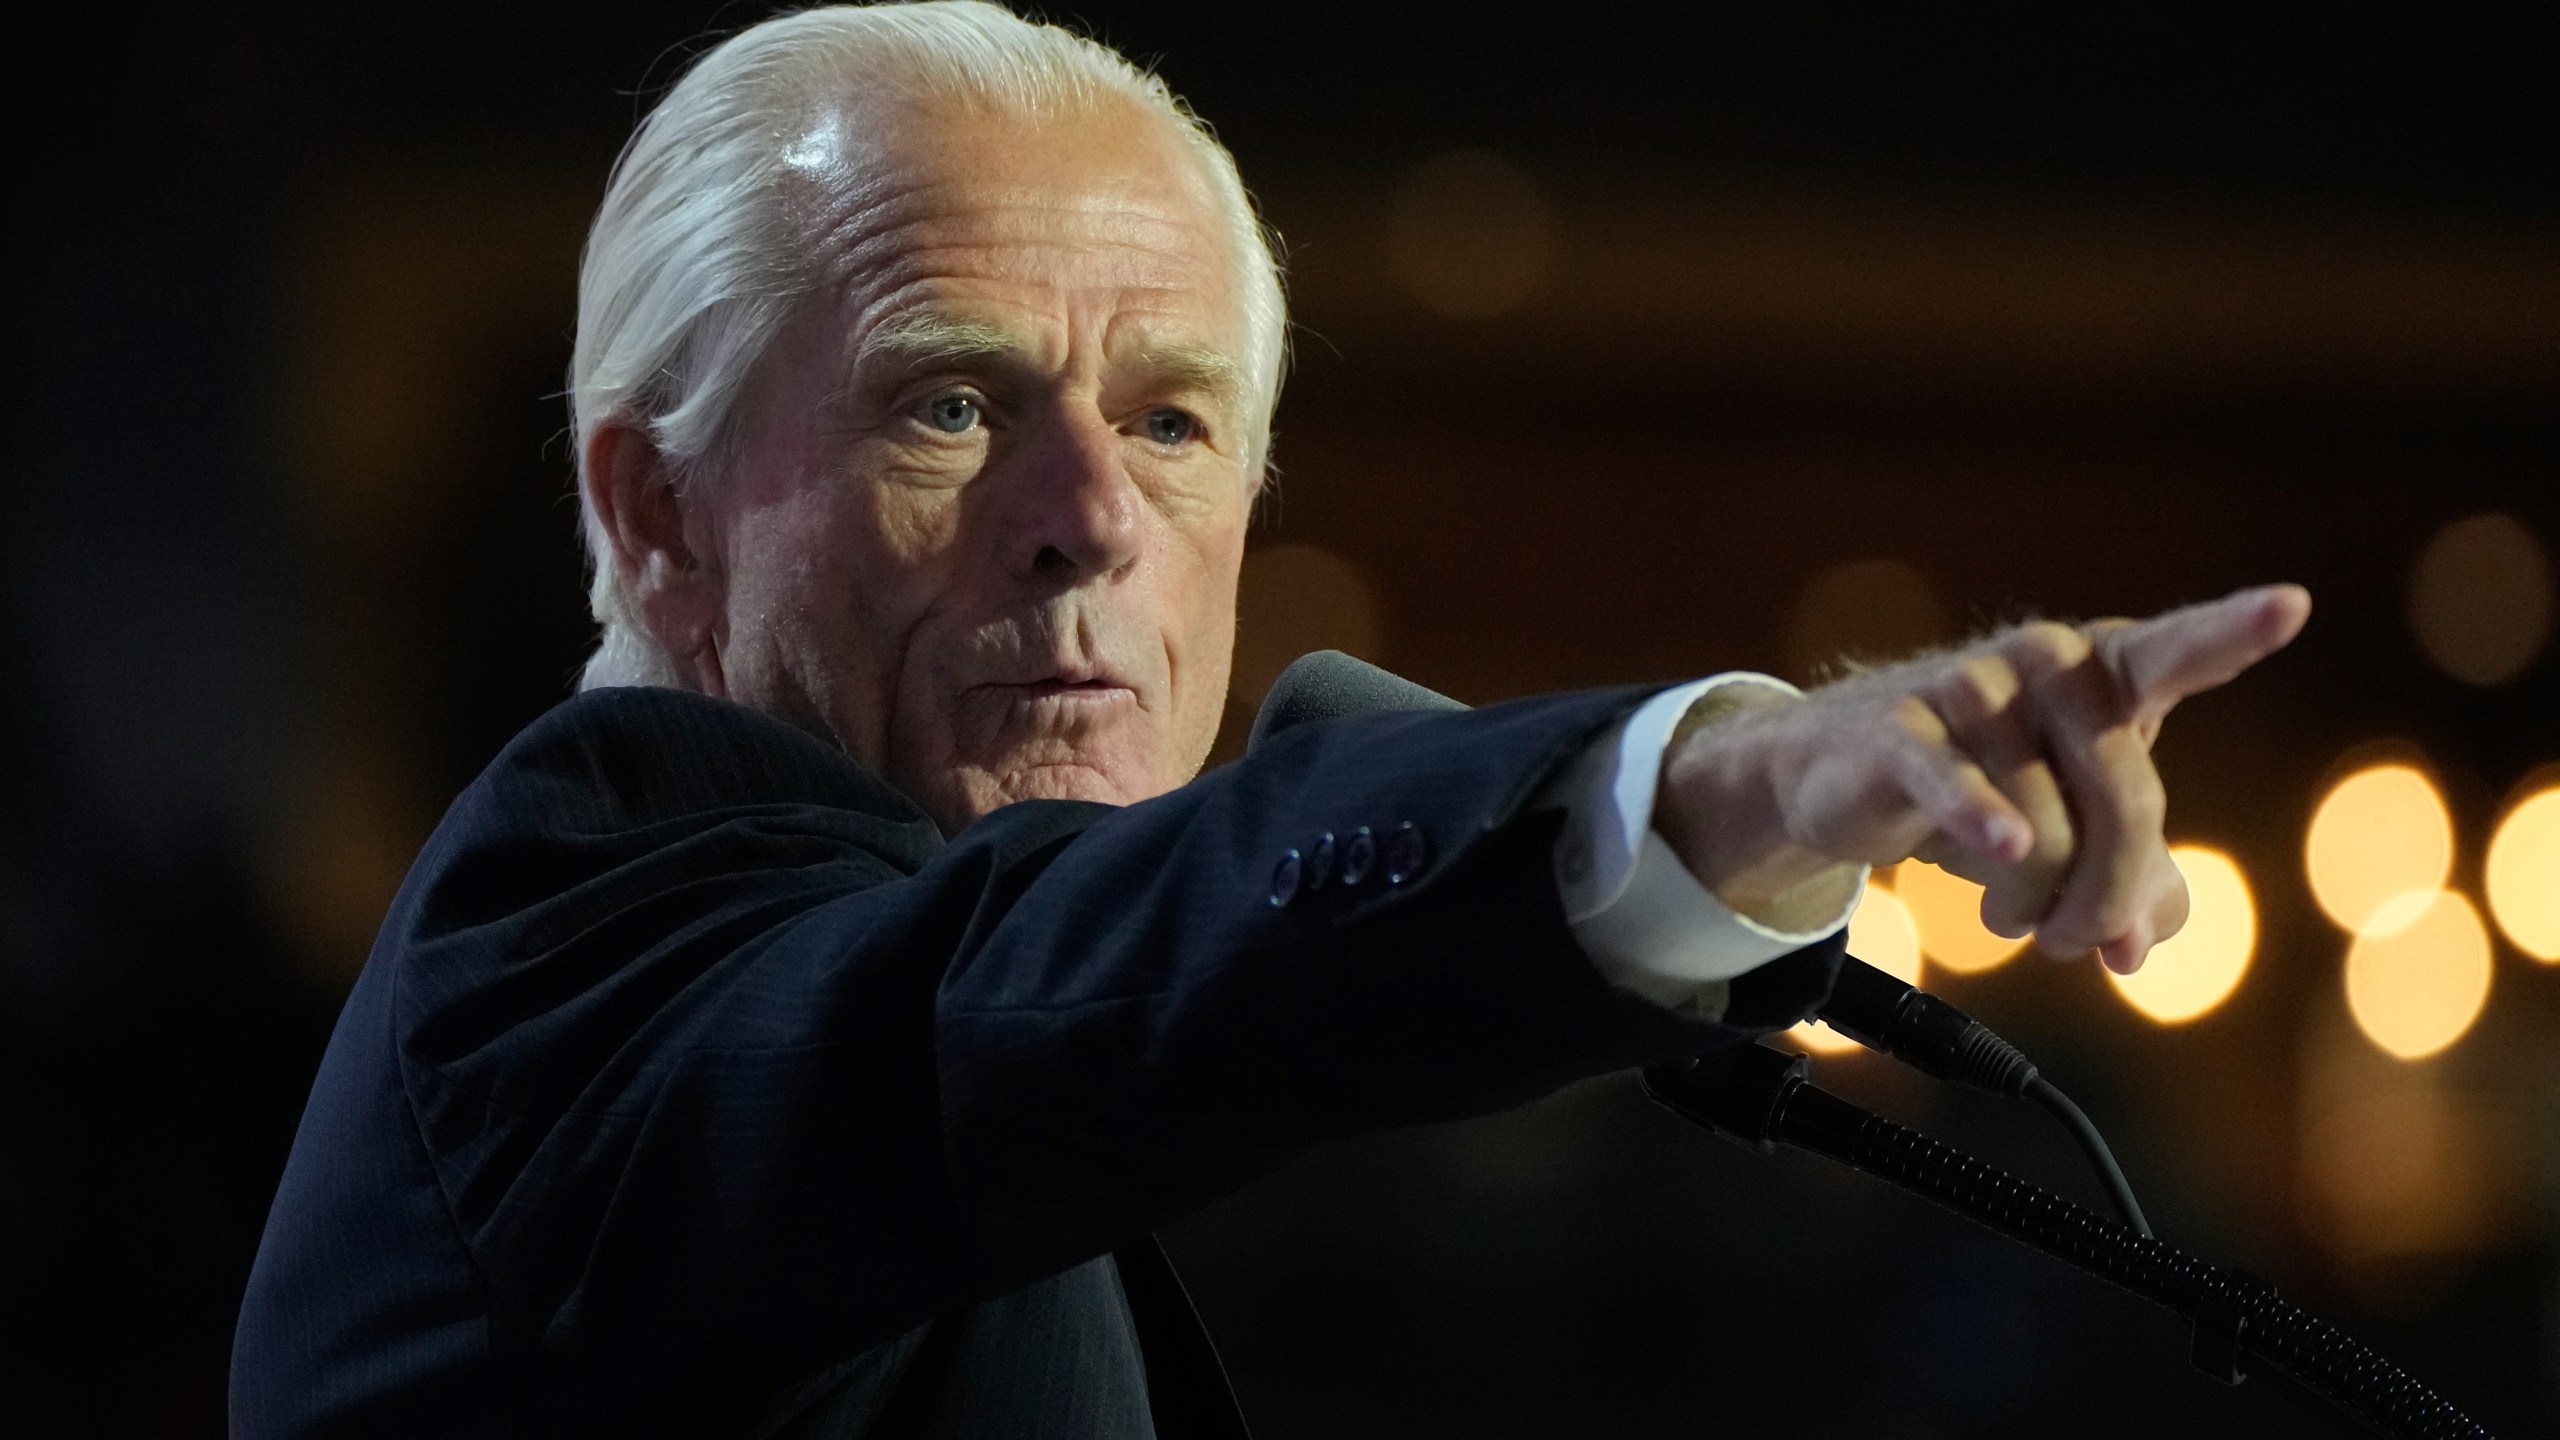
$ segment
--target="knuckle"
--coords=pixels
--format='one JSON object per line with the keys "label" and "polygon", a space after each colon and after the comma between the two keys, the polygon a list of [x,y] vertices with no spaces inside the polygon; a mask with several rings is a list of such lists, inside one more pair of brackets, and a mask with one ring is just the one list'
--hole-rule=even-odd
{"label": "knuckle", "polygon": [[1950,687],[1953,696],[1974,713],[1987,716],[2005,711],[2019,689],[2016,668],[2004,657],[1996,655],[1977,655],[1964,658],[1958,665]]}
{"label": "knuckle", "polygon": [[2038,669],[2062,669],[2077,663],[2088,652],[2088,643],[2078,630],[2056,621],[2041,620],[2025,623],[2012,636],[2011,651]]}
{"label": "knuckle", "polygon": [[2097,944],[2126,936],[2134,931],[2141,922],[2140,908],[2129,895],[2110,896],[2098,905],[2089,920],[2088,927],[2095,934]]}
{"label": "knuckle", "polygon": [[1945,723],[1932,707],[1919,696],[1906,694],[1896,701],[1892,711],[1893,727],[1905,741],[1913,741],[1932,746],[1943,741],[1947,734]]}
{"label": "knuckle", "polygon": [[2190,916],[2187,905],[2181,903],[2174,906],[2165,906],[2151,917],[2151,932],[2155,943],[2172,938],[2183,930]]}
{"label": "knuckle", "polygon": [[2154,902],[2151,914],[2155,926],[2165,926],[2164,935],[2183,925],[2191,913],[2192,897],[2182,872],[2164,850],[2154,872]]}

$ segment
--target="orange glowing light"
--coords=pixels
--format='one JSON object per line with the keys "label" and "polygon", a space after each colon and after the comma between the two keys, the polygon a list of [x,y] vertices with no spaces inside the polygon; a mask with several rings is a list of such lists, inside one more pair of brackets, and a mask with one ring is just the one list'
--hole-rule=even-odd
{"label": "orange glowing light", "polygon": [[[1871,882],[1850,920],[1846,941],[1849,952],[1867,963],[1910,983],[1918,984],[1923,970],[1920,937],[1909,909],[1893,891]],[[1846,1053],[1864,1048],[1819,1020],[1796,1025],[1786,1032],[1787,1039],[1816,1054]]]}
{"label": "orange glowing light", "polygon": [[2348,1007],[2358,1027],[2377,1047],[2401,1060],[2418,1060],[2439,1052],[2461,1039],[2482,1012],[2492,981],[2491,951],[2485,925],[2467,900],[2453,891],[2411,892],[2390,900],[2352,943],[2344,966]]}
{"label": "orange glowing light", "polygon": [[2453,856],[2453,830],[2447,805],[2429,778],[2412,766],[2393,764],[2366,768],[2340,781],[2320,803],[2311,821],[2305,847],[2306,870],[2315,899],[2332,920],[2350,932],[2364,932],[2388,915],[2403,920],[2415,919],[2418,911],[2391,905],[2402,894],[2440,890],[2449,874]]}
{"label": "orange glowing light", "polygon": [[2181,844],[2170,851],[2189,889],[2190,911],[2186,926],[2175,936],[2152,948],[2143,967],[2131,976],[2107,972],[2119,994],[2145,1017],[2163,1025],[2184,1023],[2213,1011],[2234,991],[2248,968],[2258,934],[2254,900],[2242,869],[2229,856],[2208,847]]}
{"label": "orange glowing light", "polygon": [[1926,959],[1950,971],[1966,974],[1979,973],[1999,966],[2023,949],[2028,939],[2002,937],[1989,930],[1979,918],[1985,888],[1937,867],[1912,860],[1897,867],[1894,892],[1911,914]]}
{"label": "orange glowing light", "polygon": [[2560,962],[2560,785],[2530,795],[2509,812],[2493,836],[2486,857],[2484,884],[2488,905],[2500,929],[2516,947],[2540,962]]}

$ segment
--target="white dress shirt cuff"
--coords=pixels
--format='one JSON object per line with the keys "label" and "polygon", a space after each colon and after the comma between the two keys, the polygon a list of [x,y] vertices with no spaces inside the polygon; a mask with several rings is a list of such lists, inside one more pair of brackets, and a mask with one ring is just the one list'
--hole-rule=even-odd
{"label": "white dress shirt cuff", "polygon": [[1728,684],[1765,687],[1791,698],[1801,693],[1780,679],[1750,672],[1732,672],[1668,689],[1652,697],[1594,743],[1539,793],[1539,806],[1567,810],[1567,821],[1554,849],[1559,891],[1573,934],[1594,965],[1613,984],[1661,1004],[1721,1016],[1724,982],[1840,929],[1865,893],[1864,874],[1834,921],[1805,933],[1776,930],[1734,910],[1696,881],[1651,824],[1663,758],[1676,728],[1697,701]]}

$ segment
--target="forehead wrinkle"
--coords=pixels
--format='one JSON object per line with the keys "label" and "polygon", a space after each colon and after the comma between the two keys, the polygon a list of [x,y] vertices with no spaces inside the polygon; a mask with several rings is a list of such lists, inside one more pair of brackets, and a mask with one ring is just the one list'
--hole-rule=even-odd
{"label": "forehead wrinkle", "polygon": [[1046,341],[969,313],[972,282],[1027,285],[1061,294],[1113,292],[1124,313],[1107,330],[1135,320],[1139,334],[1106,333],[1104,353],[1114,361],[1239,403],[1255,387],[1238,357],[1187,336],[1144,333],[1158,327],[1124,308],[1187,310],[1186,296],[1210,302],[1213,330],[1243,319],[1226,236],[1178,198],[1129,193],[1110,187],[1059,190],[1037,184],[984,187],[883,162],[834,190],[833,202],[804,211],[805,237],[828,279],[820,283],[861,336],[843,359],[847,372],[873,359],[914,366],[975,358],[1031,359],[1047,350]]}
{"label": "forehead wrinkle", "polygon": [[1085,256],[1117,256],[1129,263],[1114,267],[1122,284],[1127,271],[1138,266],[1163,266],[1187,272],[1200,270],[1203,260],[1224,288],[1228,243],[1221,230],[1194,212],[1188,197],[1133,195],[1112,185],[1066,190],[1040,185],[984,186],[882,163],[801,208],[802,243],[826,258],[819,261],[847,291],[881,279],[893,286],[916,270],[914,262],[937,251],[976,251],[983,255],[1045,248]]}
{"label": "forehead wrinkle", "polygon": [[[1045,321],[1030,331],[981,313],[988,301],[1009,312],[1005,288],[1020,284],[1061,296],[1069,313],[1097,303],[1113,313],[1102,336],[1103,354],[1116,365],[1135,365],[1221,393],[1240,395],[1252,387],[1244,367],[1228,348],[1190,333],[1205,319],[1214,337],[1237,308],[1217,277],[1151,275],[1062,277],[1048,267],[950,263],[942,257],[952,251],[981,255],[977,247],[936,245],[907,248],[884,244],[884,263],[876,268],[854,266],[836,292],[834,303],[860,337],[844,355],[849,366],[876,358],[915,364],[972,358],[1036,359],[1051,349]],[[1213,312],[1199,315],[1188,299],[1210,299]],[[981,294],[987,281],[999,288]]]}
{"label": "forehead wrinkle", "polygon": [[[827,174],[795,173],[801,240],[816,266],[809,279],[854,314],[880,313],[891,296],[934,278],[978,278],[1052,286],[1205,294],[1221,314],[1251,330],[1250,256],[1240,252],[1213,179],[1198,154],[1151,112],[1106,102],[1036,119],[1040,133],[1100,120],[1110,132],[1073,149],[1098,158],[1089,184],[1050,165],[1018,166],[1003,180],[954,169],[985,150],[984,106],[906,96],[857,97],[832,94],[809,96],[808,122],[838,126],[842,161]],[[1060,253],[1102,261],[1076,276],[1058,275],[1053,259]],[[1215,381],[1217,365],[1172,366],[1190,380]],[[994,235],[1007,211],[1036,222],[1011,234]],[[1053,252],[1048,265],[1021,263],[1040,247]],[[1238,394],[1260,389],[1260,378],[1247,374]],[[1018,127],[1024,116],[993,116]],[[1011,151],[1011,133],[993,138]],[[939,263],[956,250],[958,266]]]}
{"label": "forehead wrinkle", "polygon": [[[1232,288],[1222,266],[1204,267],[1204,256],[1177,224],[1157,223],[1141,227],[1156,232],[1095,235],[1062,225],[1062,233],[973,234],[935,223],[944,217],[924,216],[865,227],[830,246],[840,288],[849,295],[868,289],[881,294],[930,279],[981,279],[1034,282],[1071,288],[1097,287],[1222,293]],[[1057,264],[1061,258],[1080,263],[1065,271]],[[992,215],[985,207],[970,207],[973,216]]]}

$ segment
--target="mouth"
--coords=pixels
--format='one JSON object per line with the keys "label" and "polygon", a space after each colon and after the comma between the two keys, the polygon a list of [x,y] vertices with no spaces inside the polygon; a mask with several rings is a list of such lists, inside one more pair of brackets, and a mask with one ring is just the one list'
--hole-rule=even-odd
{"label": "mouth", "polygon": [[1070,664],[1046,674],[1015,680],[988,681],[974,688],[981,693],[1019,704],[1049,702],[1041,708],[1077,710],[1094,705],[1136,699],[1136,687],[1130,679],[1107,666]]}
{"label": "mouth", "polygon": [[988,688],[1026,699],[1062,699],[1070,702],[1111,699],[1132,694],[1131,688],[1113,679],[1096,677],[1082,680],[1054,678],[1024,683],[995,685]]}

